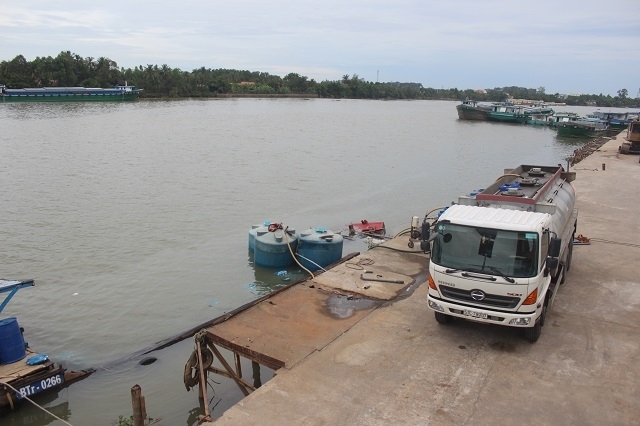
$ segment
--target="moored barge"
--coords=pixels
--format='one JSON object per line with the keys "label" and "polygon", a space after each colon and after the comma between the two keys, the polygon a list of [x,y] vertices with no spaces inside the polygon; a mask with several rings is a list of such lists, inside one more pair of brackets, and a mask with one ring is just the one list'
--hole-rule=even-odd
{"label": "moored barge", "polygon": [[59,87],[26,88],[16,89],[10,89],[5,86],[0,84],[0,96],[1,102],[69,102],[124,101],[132,101],[138,99],[143,89],[139,89],[134,86],[125,84],[126,85],[116,85],[112,88]]}
{"label": "moored barge", "polygon": [[456,106],[457,111],[459,119],[464,120],[477,120],[484,121],[488,119],[488,114],[491,109],[491,106],[487,104],[479,103],[476,101],[467,99],[460,104]]}
{"label": "moored barge", "polygon": [[599,120],[589,120],[580,119],[557,123],[557,135],[561,137],[597,137],[606,134],[609,129],[606,123]]}

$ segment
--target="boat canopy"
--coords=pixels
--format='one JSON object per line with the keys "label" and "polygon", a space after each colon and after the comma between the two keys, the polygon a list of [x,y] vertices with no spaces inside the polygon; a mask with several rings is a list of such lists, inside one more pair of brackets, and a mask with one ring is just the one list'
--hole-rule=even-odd
{"label": "boat canopy", "polygon": [[0,293],[10,292],[5,298],[4,301],[0,305],[0,313],[3,310],[18,290],[25,287],[34,286],[34,280],[25,280],[21,281],[19,280],[12,280],[0,279]]}

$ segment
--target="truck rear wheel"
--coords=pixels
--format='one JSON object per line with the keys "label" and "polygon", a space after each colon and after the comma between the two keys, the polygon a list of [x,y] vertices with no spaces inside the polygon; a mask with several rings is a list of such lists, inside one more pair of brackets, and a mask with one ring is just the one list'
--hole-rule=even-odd
{"label": "truck rear wheel", "polygon": [[435,312],[435,317],[436,321],[440,324],[448,324],[452,322],[453,322],[454,318],[452,316],[444,314],[440,312]]}
{"label": "truck rear wheel", "polygon": [[560,284],[564,284],[566,280],[566,276],[570,269],[572,260],[573,246],[574,235],[572,235],[572,238],[570,243],[567,249],[568,251],[566,259],[564,264],[562,267],[562,276],[560,282]]}
{"label": "truck rear wheel", "polygon": [[567,273],[570,269],[571,267],[573,248],[573,242],[575,239],[575,232],[574,232],[571,237],[571,242],[568,249],[569,250],[566,261],[566,271]]}

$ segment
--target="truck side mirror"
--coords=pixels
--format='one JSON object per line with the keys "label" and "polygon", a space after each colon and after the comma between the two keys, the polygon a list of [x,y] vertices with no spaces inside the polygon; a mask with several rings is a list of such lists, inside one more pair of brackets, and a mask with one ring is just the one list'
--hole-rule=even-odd
{"label": "truck side mirror", "polygon": [[549,248],[549,254],[547,254],[551,257],[556,258],[560,256],[561,245],[562,241],[560,238],[551,238]]}

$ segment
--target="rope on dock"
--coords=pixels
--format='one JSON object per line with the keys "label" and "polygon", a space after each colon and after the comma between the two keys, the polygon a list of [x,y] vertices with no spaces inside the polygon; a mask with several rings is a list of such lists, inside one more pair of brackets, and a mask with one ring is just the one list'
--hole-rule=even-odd
{"label": "rope on dock", "polygon": [[[47,410],[43,407],[39,405],[29,398],[25,396],[22,398],[28,401],[41,410],[67,425],[72,426],[71,424],[59,417]],[[14,387],[7,383],[3,382],[0,381],[0,384],[6,386],[11,389],[18,394],[18,390],[14,388]]]}
{"label": "rope on dock", "polygon": [[286,239],[286,243],[290,253],[294,261],[311,276],[312,280],[316,276],[308,269],[301,264],[297,259],[291,247],[291,245],[288,236],[288,232],[287,234],[288,227],[284,229],[284,234]]}
{"label": "rope on dock", "polygon": [[345,266],[351,269],[362,270],[366,270],[365,266],[369,266],[374,264],[374,260],[370,258],[361,258],[357,263],[351,262],[347,262],[346,261]]}

